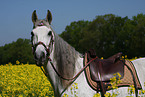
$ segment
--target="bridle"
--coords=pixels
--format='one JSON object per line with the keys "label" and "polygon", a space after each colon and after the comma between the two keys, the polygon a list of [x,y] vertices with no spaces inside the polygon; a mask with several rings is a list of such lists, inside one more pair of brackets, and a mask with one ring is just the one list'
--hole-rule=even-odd
{"label": "bridle", "polygon": [[[35,52],[38,45],[43,45],[43,46],[45,49],[47,54],[45,54],[49,57],[53,49],[54,39],[53,40],[53,35],[51,35],[51,37],[49,45],[45,45],[44,43],[40,41],[34,45],[32,43],[32,48],[33,56]],[[39,61],[37,60],[34,58],[35,61]],[[41,66],[43,65],[38,65]]]}

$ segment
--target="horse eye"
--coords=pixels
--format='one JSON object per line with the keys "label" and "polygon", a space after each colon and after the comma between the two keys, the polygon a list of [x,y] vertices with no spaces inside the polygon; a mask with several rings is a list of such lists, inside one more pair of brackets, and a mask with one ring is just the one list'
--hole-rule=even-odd
{"label": "horse eye", "polygon": [[31,34],[32,38],[34,35],[34,33],[32,31]]}
{"label": "horse eye", "polygon": [[48,34],[49,36],[52,35],[52,31],[49,31]]}

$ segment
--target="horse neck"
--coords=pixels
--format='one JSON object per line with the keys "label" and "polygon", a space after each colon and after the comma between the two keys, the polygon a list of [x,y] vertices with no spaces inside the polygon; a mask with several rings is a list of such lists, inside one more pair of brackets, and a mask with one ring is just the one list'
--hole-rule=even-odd
{"label": "horse neck", "polygon": [[58,68],[57,68],[59,73],[63,75],[65,76],[63,77],[71,77],[69,78],[73,77],[75,70],[75,64],[78,57],[78,53],[79,54],[76,50],[75,52],[75,49],[63,40],[63,39],[56,35],[55,37],[55,41],[54,54],[54,58],[56,61]]}
{"label": "horse neck", "polygon": [[[79,69],[83,67],[80,65],[78,61],[81,55],[82,54],[80,54],[72,47],[62,39],[59,36],[55,35],[55,39],[54,48],[51,55],[50,56],[52,60],[52,62],[54,65],[59,74],[66,78],[73,78],[74,75],[78,72],[79,72]],[[50,76],[50,80],[54,88],[54,90],[55,92],[59,92],[60,93],[61,92],[66,88],[72,83],[72,81],[68,81],[63,79],[59,77],[53,69],[52,67],[47,68],[49,69],[48,71]],[[49,62],[48,64],[50,64]],[[57,95],[58,93],[56,93]]]}

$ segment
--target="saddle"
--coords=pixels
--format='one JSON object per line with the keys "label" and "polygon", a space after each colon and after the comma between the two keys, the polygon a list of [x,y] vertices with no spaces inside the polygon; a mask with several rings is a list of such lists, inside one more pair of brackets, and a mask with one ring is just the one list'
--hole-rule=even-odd
{"label": "saddle", "polygon": [[[93,81],[97,82],[101,81],[106,82],[110,81],[110,79],[114,77],[113,73],[114,74],[118,72],[119,73],[120,73],[122,79],[124,75],[124,64],[123,60],[120,60],[122,53],[118,53],[112,56],[107,59],[101,59],[97,58],[97,59],[90,63],[90,71],[91,77]],[[88,59],[91,60],[96,57],[96,54],[94,50],[92,48],[90,51],[89,49],[88,55]],[[118,76],[117,79],[119,78]]]}
{"label": "saddle", "polygon": [[[119,73],[121,76],[121,78],[120,78],[122,82],[116,86],[118,86],[118,87],[134,85],[137,93],[137,90],[142,88],[139,80],[135,69],[133,65],[129,60],[125,60],[121,59],[122,53],[118,53],[106,59],[101,59],[97,58],[95,50],[92,49],[85,53],[84,63],[85,62],[84,66],[86,66],[87,63],[93,59],[95,59],[95,60],[91,62],[87,68],[86,67],[85,72],[87,80],[87,81],[91,88],[98,92],[100,91],[102,96],[103,97],[107,90],[113,89],[112,88],[108,88],[108,86],[111,86],[110,81],[110,79],[114,77],[114,75],[112,74]],[[117,80],[119,77],[120,76],[116,76]]]}

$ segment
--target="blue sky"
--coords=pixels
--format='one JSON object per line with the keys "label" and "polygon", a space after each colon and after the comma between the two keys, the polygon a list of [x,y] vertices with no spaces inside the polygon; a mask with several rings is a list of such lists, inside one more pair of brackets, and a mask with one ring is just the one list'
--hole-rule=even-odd
{"label": "blue sky", "polygon": [[0,46],[2,46],[5,44],[12,43],[10,42],[15,41],[19,38],[25,38],[30,39],[30,33],[32,29],[33,23],[32,25],[31,16],[33,11],[36,10],[39,19],[44,19],[46,16],[48,8],[51,12],[53,17],[52,23],[54,31],[59,34],[64,31],[66,26],[70,24],[71,22],[81,20],[87,20],[92,21],[97,15],[114,14],[123,17],[128,16],[131,20],[132,16],[136,16],[137,14],[141,13],[145,14],[145,0],[70,0],[21,0],[1,0],[0,3]]}

